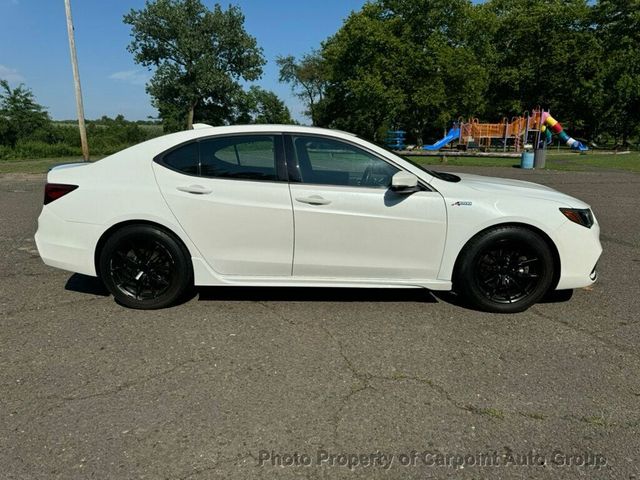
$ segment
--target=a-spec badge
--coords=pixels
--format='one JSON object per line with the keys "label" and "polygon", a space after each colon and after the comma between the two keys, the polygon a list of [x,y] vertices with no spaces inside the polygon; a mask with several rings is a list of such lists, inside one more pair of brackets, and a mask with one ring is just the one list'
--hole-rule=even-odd
{"label": "a-spec badge", "polygon": [[458,201],[451,204],[453,206],[472,206],[472,202],[470,201]]}

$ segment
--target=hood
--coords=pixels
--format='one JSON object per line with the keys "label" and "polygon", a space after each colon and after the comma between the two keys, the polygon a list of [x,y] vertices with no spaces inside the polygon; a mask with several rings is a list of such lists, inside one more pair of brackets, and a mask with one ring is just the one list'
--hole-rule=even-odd
{"label": "hood", "polygon": [[516,196],[555,201],[568,207],[577,208],[589,208],[587,204],[575,198],[546,186],[531,182],[509,179],[482,176],[471,174],[455,173],[461,180],[459,184],[477,191],[487,193],[496,197]]}

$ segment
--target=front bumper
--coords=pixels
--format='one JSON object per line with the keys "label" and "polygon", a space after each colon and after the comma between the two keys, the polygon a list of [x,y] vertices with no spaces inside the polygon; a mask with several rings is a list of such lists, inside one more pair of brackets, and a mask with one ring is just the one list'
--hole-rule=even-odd
{"label": "front bumper", "polygon": [[567,220],[556,232],[556,244],[558,248],[560,259],[560,277],[556,289],[569,289],[586,287],[594,283],[598,279],[597,264],[602,252],[602,247],[600,241],[600,228],[597,222],[589,229]]}

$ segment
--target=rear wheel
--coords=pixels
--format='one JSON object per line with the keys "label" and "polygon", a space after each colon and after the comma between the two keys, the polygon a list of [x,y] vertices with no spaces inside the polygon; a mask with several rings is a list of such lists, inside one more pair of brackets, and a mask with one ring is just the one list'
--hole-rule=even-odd
{"label": "rear wheel", "polygon": [[552,285],[554,274],[554,261],[548,245],[540,235],[523,227],[498,227],[483,232],[471,240],[464,249],[458,262],[454,280],[454,288],[468,301],[474,306],[482,310],[499,313],[512,313],[524,311],[543,297]]}
{"label": "rear wheel", "polygon": [[139,309],[156,309],[166,307],[173,304],[179,300],[191,283],[192,273],[189,255],[184,246],[170,234],[150,225],[130,225],[118,230],[107,239],[101,252],[99,262],[100,276],[107,287],[117,301],[127,307]]}

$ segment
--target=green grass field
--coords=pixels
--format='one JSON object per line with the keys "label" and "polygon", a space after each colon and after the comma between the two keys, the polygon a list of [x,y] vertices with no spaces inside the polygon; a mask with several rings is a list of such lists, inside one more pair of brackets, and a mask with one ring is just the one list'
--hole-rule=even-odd
{"label": "green grass field", "polygon": [[[591,152],[582,154],[562,152],[547,152],[546,168],[552,170],[591,171],[596,170],[623,170],[633,172],[640,172],[640,151],[617,155]],[[519,158],[479,157],[449,157],[445,156],[421,157],[411,157],[412,160],[423,165],[434,166],[444,166],[448,165],[465,166],[511,167],[520,163]]]}
{"label": "green grass field", "polygon": [[[27,174],[33,174],[46,173],[50,167],[63,163],[78,162],[82,161],[82,157],[74,157],[70,158],[49,158],[30,160],[0,160],[0,174],[16,173]],[[95,158],[92,160],[96,160],[99,158]]]}
{"label": "green grass field", "polygon": [[[593,171],[604,170],[621,170],[640,173],[640,152],[634,152],[616,155],[589,152],[583,155],[567,152],[549,152],[547,157],[546,168],[552,170]],[[512,167],[519,164],[519,159],[515,158],[480,157],[445,157],[411,157],[412,160],[423,165],[445,167],[448,165],[467,166]],[[52,158],[32,160],[28,159],[22,160],[0,160],[0,174],[13,173],[46,173],[51,166],[62,163],[81,161],[77,156],[73,158]]]}

